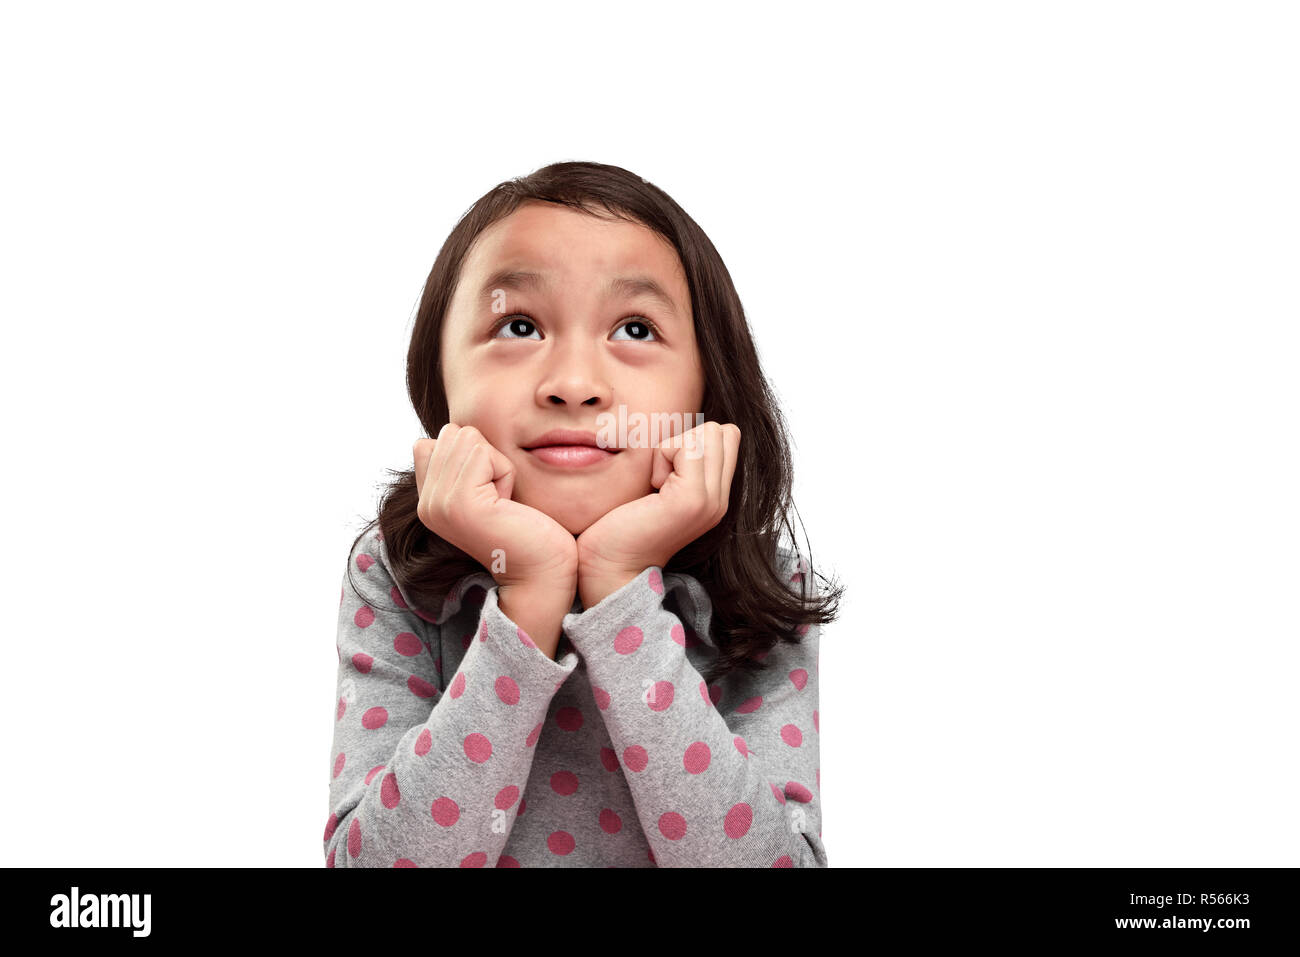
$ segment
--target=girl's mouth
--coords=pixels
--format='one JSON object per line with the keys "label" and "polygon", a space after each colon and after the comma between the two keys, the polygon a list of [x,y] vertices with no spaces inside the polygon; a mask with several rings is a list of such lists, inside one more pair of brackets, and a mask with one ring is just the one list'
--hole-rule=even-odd
{"label": "girl's mouth", "polygon": [[527,450],[529,454],[547,465],[568,469],[587,468],[612,460],[619,451],[584,445],[546,445]]}

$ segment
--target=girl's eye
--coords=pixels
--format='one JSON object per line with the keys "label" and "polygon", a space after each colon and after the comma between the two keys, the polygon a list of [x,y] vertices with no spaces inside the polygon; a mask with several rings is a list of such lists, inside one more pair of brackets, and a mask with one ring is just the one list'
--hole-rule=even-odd
{"label": "girl's eye", "polygon": [[[517,315],[501,324],[495,332],[494,337],[507,338],[532,338],[531,333],[537,332],[535,325],[531,319],[521,315]],[[502,330],[508,330],[516,335],[502,336]],[[536,338],[541,338],[539,333]]]}
{"label": "girl's eye", "polygon": [[631,329],[636,331],[626,338],[635,341],[653,341],[657,338],[655,326],[648,321],[639,317],[621,324],[620,329]]}

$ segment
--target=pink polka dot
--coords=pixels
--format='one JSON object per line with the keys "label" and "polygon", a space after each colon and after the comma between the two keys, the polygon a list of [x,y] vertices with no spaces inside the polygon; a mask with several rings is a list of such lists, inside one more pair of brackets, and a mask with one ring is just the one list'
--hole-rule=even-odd
{"label": "pink polka dot", "polygon": [[793,724],[786,724],[781,728],[780,735],[783,741],[788,745],[794,747],[799,747],[802,742],[802,734],[799,728]]}
{"label": "pink polka dot", "polygon": [[555,831],[547,838],[547,845],[551,852],[557,855],[564,856],[572,852],[575,846],[575,841],[572,835],[565,831]]}
{"label": "pink polka dot", "polygon": [[376,729],[381,727],[388,721],[388,712],[383,706],[376,706],[367,710],[362,717],[362,726],[367,729]]}
{"label": "pink polka dot", "polygon": [[520,691],[517,683],[511,678],[507,676],[499,676],[494,685],[495,691],[499,699],[507,705],[516,705],[520,698]]}
{"label": "pink polka dot", "polygon": [[643,634],[640,628],[635,626],[629,626],[622,629],[615,638],[614,648],[617,653],[624,655],[634,653],[643,641]]}
{"label": "pink polka dot", "polygon": [[620,816],[611,809],[605,808],[600,812],[598,820],[601,828],[606,834],[614,834],[620,831],[622,827],[622,822]]}
{"label": "pink polka dot", "polygon": [[719,703],[723,696],[723,690],[721,684],[719,683],[711,686],[709,693],[710,699],[715,706]]}
{"label": "pink polka dot", "polygon": [[708,768],[711,760],[711,752],[706,743],[698,741],[690,745],[686,750],[684,757],[684,767],[690,774],[699,774]]}
{"label": "pink polka dot", "polygon": [[337,848],[332,848],[329,855],[327,859],[327,868],[335,868],[335,856]]}
{"label": "pink polka dot", "polygon": [[558,794],[567,796],[576,792],[579,786],[578,777],[570,771],[562,770],[552,775],[550,779],[550,787]]}
{"label": "pink polka dot", "polygon": [[369,606],[363,605],[357,611],[354,616],[354,622],[358,627],[363,629],[369,627],[375,621],[375,613]]}
{"label": "pink polka dot", "polygon": [[394,649],[400,654],[407,657],[411,657],[417,655],[425,649],[417,636],[409,632],[401,632],[394,637]]}
{"label": "pink polka dot", "polygon": [[400,793],[395,774],[391,772],[385,775],[381,783],[381,801],[386,808],[393,808],[397,806],[400,801]]}
{"label": "pink polka dot", "polygon": [[338,823],[338,817],[336,813],[331,813],[327,821],[324,836],[324,841],[328,841],[336,831]]}
{"label": "pink polka dot", "polygon": [[613,750],[607,747],[601,747],[599,754],[601,763],[607,771],[614,772],[619,770],[619,765],[617,756]]}
{"label": "pink polka dot", "polygon": [[359,569],[364,573],[374,564],[374,560],[370,555],[363,553],[357,555],[356,559],[356,563]]}
{"label": "pink polka dot", "polygon": [[782,856],[776,860],[772,866],[774,868],[791,868],[794,866],[790,856]]}
{"label": "pink polka dot", "polygon": [[812,799],[812,793],[803,785],[794,781],[788,781],[785,787],[785,794],[792,800],[803,803],[809,803]]}
{"label": "pink polka dot", "polygon": [[519,640],[528,647],[537,648],[535,643],[522,628],[517,628],[517,632]]}
{"label": "pink polka dot", "polygon": [[492,746],[489,740],[485,735],[476,732],[468,735],[464,740],[463,746],[465,754],[470,760],[480,764],[484,763],[490,758],[492,751]]}
{"label": "pink polka dot", "polygon": [[724,823],[724,830],[728,837],[735,839],[744,836],[750,828],[753,816],[751,807],[746,803],[742,802],[734,805],[727,814]]}
{"label": "pink polka dot", "polygon": [[556,714],[556,722],[559,727],[566,731],[575,731],[581,728],[583,723],[583,718],[580,709],[572,706],[566,706],[559,709]]}
{"label": "pink polka dot", "polygon": [[435,686],[423,679],[415,675],[410,675],[407,680],[407,688],[416,696],[422,698],[430,698],[437,694],[437,690]]}
{"label": "pink polka dot", "polygon": [[375,776],[385,769],[386,765],[381,764],[373,767],[367,774],[364,780],[364,784],[368,785],[371,783]]}
{"label": "pink polka dot", "polygon": [[806,635],[809,629],[809,624],[800,624],[796,629],[796,634],[802,637]]}
{"label": "pink polka dot", "polygon": [[531,747],[536,744],[540,736],[542,729],[542,723],[539,722],[529,734],[527,737],[525,742],[526,746]]}
{"label": "pink polka dot", "polygon": [[418,866],[415,863],[406,858],[398,858],[394,864],[394,868],[414,868]]}
{"label": "pink polka dot", "polygon": [[526,805],[526,799],[521,799],[520,804],[519,810],[517,813],[517,817],[523,815]]}
{"label": "pink polka dot", "polygon": [[813,721],[815,730],[819,731],[819,718],[818,711],[814,709],[813,716]]}
{"label": "pink polka dot", "polygon": [[658,818],[658,829],[665,838],[676,841],[685,836],[687,828],[685,818],[677,812],[666,812]]}
{"label": "pink polka dot", "polygon": [[707,704],[711,703],[708,693],[706,682],[701,681],[699,687],[700,694],[703,700]]}
{"label": "pink polka dot", "polygon": [[354,817],[349,825],[348,840],[348,852],[351,857],[355,858],[360,855],[362,844],[362,839],[359,819]]}
{"label": "pink polka dot", "polygon": [[748,759],[751,753],[748,748],[747,744],[741,736],[737,736],[732,740],[738,752]]}
{"label": "pink polka dot", "polygon": [[599,709],[603,711],[608,709],[611,700],[610,696],[604,689],[593,686],[592,689],[594,699]]}
{"label": "pink polka dot", "polygon": [[486,866],[487,857],[484,852],[479,851],[472,853],[464,858],[461,862],[459,866],[463,868],[477,868]]}
{"label": "pink polka dot", "polygon": [[649,587],[656,593],[662,595],[663,593],[663,584],[661,574],[657,568],[652,567],[649,572],[647,579]]}
{"label": "pink polka dot", "polygon": [[479,642],[486,642],[489,634],[487,621],[485,617],[480,623],[479,634]]}
{"label": "pink polka dot", "polygon": [[496,867],[499,868],[520,868],[521,866],[518,860],[511,856],[507,855],[502,855],[498,860]]}
{"label": "pink polka dot", "polygon": [[671,640],[681,646],[685,647],[685,633],[682,625],[677,624],[672,626],[670,633]]}
{"label": "pink polka dot", "polygon": [[361,673],[369,673],[373,663],[373,658],[367,654],[359,652],[352,656],[352,662],[355,669]]}
{"label": "pink polka dot", "polygon": [[771,790],[778,803],[783,805],[786,803],[786,799],[783,793],[773,784],[769,783],[769,787]]}
{"label": "pink polka dot", "polygon": [[498,809],[505,810],[512,806],[518,798],[520,789],[512,784],[501,789],[496,795],[494,801],[494,806]]}
{"label": "pink polka dot", "polygon": [[648,704],[651,709],[661,713],[670,707],[674,698],[674,687],[672,682],[662,680],[655,683],[653,687],[653,693]]}
{"label": "pink polka dot", "polygon": [[435,822],[444,827],[450,827],[456,823],[460,815],[460,809],[456,802],[445,796],[434,801],[431,807],[431,815]]}
{"label": "pink polka dot", "polygon": [[414,753],[419,756],[423,756],[427,754],[431,747],[431,734],[428,728],[424,728],[418,735],[414,745]]}
{"label": "pink polka dot", "polygon": [[762,701],[762,695],[750,698],[737,707],[736,712],[742,714],[747,714],[756,711],[761,707]]}
{"label": "pink polka dot", "polygon": [[793,669],[789,674],[789,678],[797,689],[802,690],[805,686],[808,679],[808,675],[805,669]]}
{"label": "pink polka dot", "polygon": [[624,750],[623,755],[623,765],[634,772],[640,772],[647,766],[648,760],[648,754],[645,748],[638,745],[631,745]]}
{"label": "pink polka dot", "polygon": [[336,720],[341,720],[346,710],[346,702],[344,698],[340,697],[337,707]]}
{"label": "pink polka dot", "polygon": [[390,598],[397,606],[404,609],[408,609],[408,606],[397,586],[395,584],[390,590]]}
{"label": "pink polka dot", "polygon": [[448,695],[454,699],[458,698],[463,694],[466,684],[465,672],[459,671],[453,679],[448,689]]}
{"label": "pink polka dot", "polygon": [[335,759],[333,771],[333,777],[337,778],[343,769],[345,762],[345,754],[341,751]]}

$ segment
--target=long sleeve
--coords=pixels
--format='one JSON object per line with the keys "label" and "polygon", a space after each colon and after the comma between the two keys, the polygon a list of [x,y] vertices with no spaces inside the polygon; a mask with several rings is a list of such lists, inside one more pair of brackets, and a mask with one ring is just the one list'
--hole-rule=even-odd
{"label": "long sleeve", "polygon": [[571,651],[557,662],[545,655],[499,608],[497,586],[488,587],[476,631],[454,676],[444,685],[436,662],[442,647],[441,628],[427,617],[409,609],[389,570],[384,547],[371,532],[350,554],[359,595],[344,576],[338,623],[339,683],[331,754],[330,811],[323,838],[327,867],[496,867],[517,817],[550,699],[579,662]]}
{"label": "long sleeve", "polygon": [[586,664],[596,702],[608,730],[656,864],[661,867],[826,867],[828,859],[821,839],[817,660],[819,627],[808,627],[799,646],[780,642],[767,654],[765,670],[756,675],[729,675],[710,690],[686,656],[686,624],[665,606],[662,568],[653,565],[590,609],[565,616],[564,630]]}

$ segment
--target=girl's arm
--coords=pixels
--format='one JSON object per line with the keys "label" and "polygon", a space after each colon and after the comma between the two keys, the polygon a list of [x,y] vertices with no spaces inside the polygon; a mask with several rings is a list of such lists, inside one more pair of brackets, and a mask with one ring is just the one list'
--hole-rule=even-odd
{"label": "girl's arm", "polygon": [[[828,858],[821,838],[818,708],[818,625],[809,627],[798,646],[780,642],[768,653],[766,670],[755,676],[730,676],[710,690],[685,655],[685,624],[666,607],[662,568],[652,565],[591,609],[564,617],[564,630],[585,661],[599,707],[633,796],[640,821],[658,867],[826,867]],[[788,564],[784,570],[787,580],[797,571]]]}
{"label": "girl's arm", "polygon": [[339,683],[331,754],[330,811],[324,834],[324,851],[328,867],[496,867],[519,811],[541,728],[554,693],[579,662],[571,652],[557,662],[520,638],[519,629],[499,609],[497,587],[489,588],[474,636],[446,635],[447,642],[471,639],[457,673],[444,683],[434,663],[442,648],[442,629],[406,608],[386,563],[385,549],[373,531],[359,542],[349,558],[360,594],[354,592],[345,574],[338,621]]}

